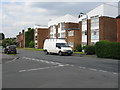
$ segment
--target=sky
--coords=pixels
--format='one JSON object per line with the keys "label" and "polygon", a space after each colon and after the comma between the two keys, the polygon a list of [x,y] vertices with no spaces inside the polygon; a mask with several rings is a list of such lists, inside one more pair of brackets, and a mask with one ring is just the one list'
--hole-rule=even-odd
{"label": "sky", "polygon": [[82,12],[86,13],[98,6],[102,4],[107,2],[34,2],[30,1],[28,2],[24,2],[24,0],[23,0],[20,2],[19,2],[15,0],[10,0],[12,1],[7,0],[3,2],[1,2],[0,8],[0,22],[0,26],[3,26],[0,28],[0,32],[3,32],[7,38],[10,37],[16,37],[22,30],[23,29],[27,29],[29,27],[34,27],[35,24],[42,25],[48,25],[48,21],[51,19],[56,19],[54,18],[60,17],[67,14],[70,14],[76,17],[78,17],[79,13]]}

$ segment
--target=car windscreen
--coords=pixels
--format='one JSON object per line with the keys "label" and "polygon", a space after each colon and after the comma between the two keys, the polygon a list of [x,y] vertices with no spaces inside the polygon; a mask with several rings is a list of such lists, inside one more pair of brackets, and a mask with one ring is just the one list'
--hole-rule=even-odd
{"label": "car windscreen", "polygon": [[71,47],[66,43],[56,43],[57,48],[58,46],[61,47]]}
{"label": "car windscreen", "polygon": [[16,49],[16,46],[9,46],[10,49]]}

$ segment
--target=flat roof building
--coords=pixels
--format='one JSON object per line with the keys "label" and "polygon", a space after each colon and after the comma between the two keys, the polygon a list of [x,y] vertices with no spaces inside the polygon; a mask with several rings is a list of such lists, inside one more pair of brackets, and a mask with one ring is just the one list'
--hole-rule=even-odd
{"label": "flat roof building", "polygon": [[93,44],[100,40],[106,40],[113,41],[117,41],[117,36],[116,21],[116,16],[118,16],[118,7],[116,7],[107,3],[103,4],[97,7],[89,12],[85,14],[83,13],[81,17],[80,17],[78,21],[79,21],[79,24],[81,28],[80,31],[81,29],[82,37],[81,35],[82,40],[81,44],[84,45],[89,44],[87,45],[92,44]]}
{"label": "flat roof building", "polygon": [[34,38],[35,48],[43,48],[44,42],[47,37],[48,39],[48,27],[46,26],[41,25],[43,26],[40,25],[35,25],[34,28],[35,29],[34,32]]}
{"label": "flat roof building", "polygon": [[78,34],[80,34],[79,29],[78,18],[75,17],[71,15],[67,14],[63,16],[54,20],[48,22],[49,32],[49,38],[61,38],[65,39],[70,46],[75,49],[80,40],[78,39],[80,39],[80,35]]}

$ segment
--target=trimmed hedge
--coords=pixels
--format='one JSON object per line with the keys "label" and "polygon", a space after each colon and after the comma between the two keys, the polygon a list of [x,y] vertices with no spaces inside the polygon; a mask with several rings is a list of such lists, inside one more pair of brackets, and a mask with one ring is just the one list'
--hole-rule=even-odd
{"label": "trimmed hedge", "polygon": [[111,58],[120,59],[120,43],[114,42],[112,42],[104,40],[105,41],[100,41],[95,44],[95,48],[97,57],[104,58]]}
{"label": "trimmed hedge", "polygon": [[86,54],[89,55],[94,55],[95,53],[95,46],[93,45],[86,45],[88,46],[83,46],[83,48]]}

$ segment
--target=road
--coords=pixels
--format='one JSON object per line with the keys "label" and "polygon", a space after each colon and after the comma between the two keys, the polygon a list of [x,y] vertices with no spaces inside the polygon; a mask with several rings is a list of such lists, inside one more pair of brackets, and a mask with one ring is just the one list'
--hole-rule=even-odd
{"label": "road", "polygon": [[25,50],[19,49],[17,55],[7,55],[3,54],[3,66],[2,64],[3,70],[3,85],[2,83],[3,88],[117,88],[118,86],[118,60],[107,59],[103,59],[97,58],[94,56],[69,56],[50,55],[46,55],[41,51],[35,51]]}

